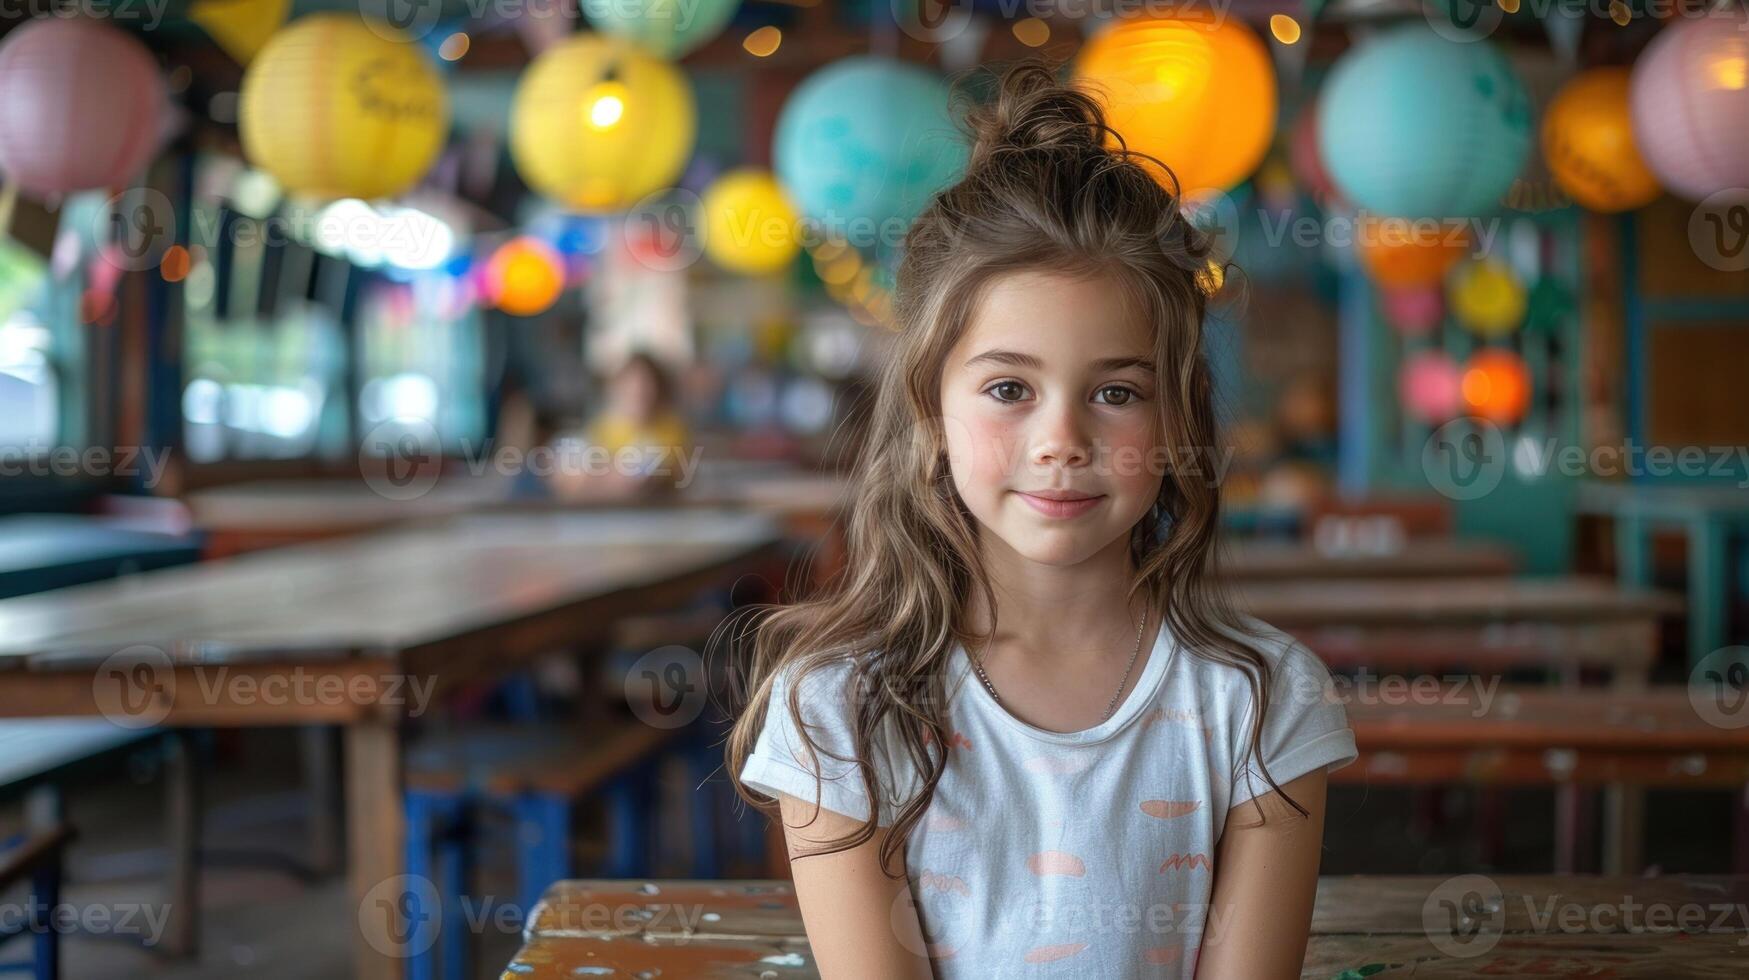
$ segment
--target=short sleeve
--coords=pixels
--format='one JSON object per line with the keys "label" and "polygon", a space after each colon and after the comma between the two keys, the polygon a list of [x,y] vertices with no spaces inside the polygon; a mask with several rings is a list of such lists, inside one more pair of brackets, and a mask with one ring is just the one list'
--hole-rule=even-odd
{"label": "short sleeve", "polygon": [[[739,775],[744,785],[770,797],[781,793],[857,820],[866,820],[869,812],[868,798],[861,773],[851,760],[854,756],[853,721],[856,710],[850,664],[834,663],[811,671],[801,678],[798,706],[812,746],[802,739],[787,700],[797,672],[794,664],[780,670],[767,703],[763,728]],[[896,809],[893,770],[884,739],[872,739],[877,775],[883,789],[878,825],[891,825]]]}
{"label": "short sleeve", "polygon": [[[1279,633],[1279,656],[1272,662],[1271,695],[1260,734],[1259,747],[1269,775],[1279,786],[1321,767],[1335,771],[1357,759],[1356,744],[1340,697],[1326,665],[1302,644]],[[1270,789],[1246,743],[1234,747],[1234,758],[1240,760],[1229,805],[1238,805]],[[1250,729],[1249,716],[1235,737],[1247,739]]]}

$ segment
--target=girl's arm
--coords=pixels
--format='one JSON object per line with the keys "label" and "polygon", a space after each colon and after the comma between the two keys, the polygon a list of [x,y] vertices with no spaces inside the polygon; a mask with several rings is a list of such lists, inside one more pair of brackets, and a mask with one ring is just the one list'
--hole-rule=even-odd
{"label": "girl's arm", "polygon": [[907,878],[888,878],[880,867],[879,850],[890,828],[880,826],[868,843],[832,854],[797,857],[824,842],[845,836],[861,824],[850,817],[780,794],[779,799],[796,891],[815,962],[823,980],[850,978],[877,980],[925,980],[932,977],[916,912],[910,897]]}
{"label": "girl's arm", "polygon": [[1274,790],[1231,808],[1216,851],[1214,887],[1197,968],[1198,978],[1297,978],[1301,974],[1317,886],[1325,808],[1327,771],[1320,767],[1283,785],[1282,790],[1309,812],[1304,817]]}

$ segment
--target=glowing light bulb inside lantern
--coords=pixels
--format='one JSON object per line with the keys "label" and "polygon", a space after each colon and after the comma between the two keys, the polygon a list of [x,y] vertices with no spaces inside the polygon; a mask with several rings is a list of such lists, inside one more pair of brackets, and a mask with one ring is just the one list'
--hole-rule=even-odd
{"label": "glowing light bulb inside lantern", "polygon": [[1155,98],[1162,100],[1193,100],[1198,98],[1206,87],[1214,69],[1214,56],[1209,43],[1194,33],[1194,28],[1176,27],[1171,33],[1172,49],[1162,52],[1160,61],[1153,73],[1153,93]]}
{"label": "glowing light bulb inside lantern", "polygon": [[1184,67],[1179,64],[1164,64],[1155,71],[1154,86],[1155,97],[1165,100],[1177,97],[1184,73]]}
{"label": "glowing light bulb inside lantern", "polygon": [[607,130],[617,125],[623,117],[625,108],[625,87],[617,82],[607,81],[598,84],[590,90],[587,103],[587,112],[589,125],[596,130]]}
{"label": "glowing light bulb inside lantern", "polygon": [[1732,91],[1744,89],[1749,83],[1749,49],[1742,53],[1721,56],[1712,64],[1710,73],[1717,88]]}

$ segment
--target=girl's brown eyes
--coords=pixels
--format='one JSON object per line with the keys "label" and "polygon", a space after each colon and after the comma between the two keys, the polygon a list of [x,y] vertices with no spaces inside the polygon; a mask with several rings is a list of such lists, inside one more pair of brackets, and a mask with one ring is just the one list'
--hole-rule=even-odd
{"label": "girl's brown eyes", "polygon": [[[999,402],[1006,404],[1011,404],[1021,399],[1027,388],[1021,383],[1012,381],[1003,381],[990,386],[984,393],[989,395]],[[1101,395],[1116,394],[1116,401],[1108,400],[1103,403],[1117,407],[1124,406],[1141,397],[1140,393],[1131,387],[1120,385],[1108,385],[1098,390]],[[1013,397],[1008,397],[998,393],[1007,390]]]}

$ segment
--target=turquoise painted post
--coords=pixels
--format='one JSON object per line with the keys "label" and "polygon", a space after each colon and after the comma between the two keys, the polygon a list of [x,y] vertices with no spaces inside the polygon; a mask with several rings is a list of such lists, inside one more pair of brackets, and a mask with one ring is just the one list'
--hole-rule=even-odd
{"label": "turquoise painted post", "polygon": [[1710,653],[1726,645],[1726,595],[1728,563],[1727,525],[1704,508],[1689,521],[1688,536],[1689,663],[1691,669]]}
{"label": "turquoise painted post", "polygon": [[1630,508],[1620,508],[1614,515],[1614,534],[1618,568],[1618,579],[1624,586],[1637,587],[1649,587],[1652,583],[1651,559],[1648,536],[1649,529],[1644,519]]}

